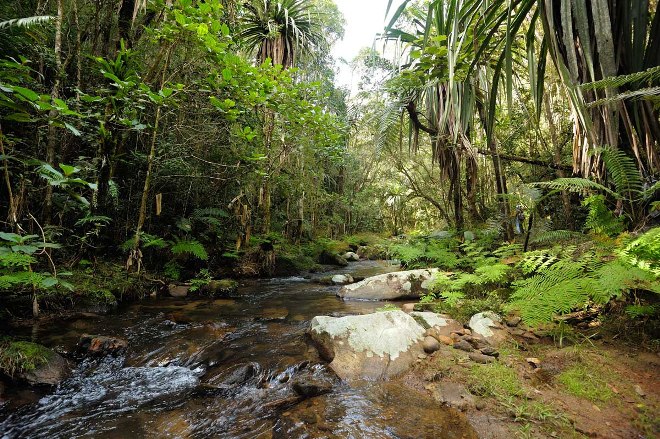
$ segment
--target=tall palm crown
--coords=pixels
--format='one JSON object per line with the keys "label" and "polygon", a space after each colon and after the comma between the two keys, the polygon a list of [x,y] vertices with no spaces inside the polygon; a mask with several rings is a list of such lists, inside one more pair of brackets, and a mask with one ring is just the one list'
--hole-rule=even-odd
{"label": "tall palm crown", "polygon": [[257,61],[262,62],[270,58],[273,64],[281,64],[284,68],[292,67],[300,55],[306,53],[312,53],[324,43],[325,39],[322,32],[322,26],[320,14],[315,8],[312,0],[254,0],[245,4],[245,13],[242,19],[243,25],[239,36],[249,49],[257,51]]}

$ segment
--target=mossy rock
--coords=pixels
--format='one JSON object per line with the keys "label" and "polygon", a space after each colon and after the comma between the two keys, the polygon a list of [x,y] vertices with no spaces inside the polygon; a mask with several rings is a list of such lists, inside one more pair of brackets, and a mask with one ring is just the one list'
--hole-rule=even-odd
{"label": "mossy rock", "polygon": [[203,295],[215,298],[224,297],[228,297],[236,294],[238,287],[238,282],[234,280],[230,279],[223,279],[219,280],[211,280],[199,290]]}
{"label": "mossy rock", "polygon": [[319,263],[323,264],[339,266],[347,266],[348,264],[345,258],[344,258],[338,254],[332,252],[328,250],[323,250],[320,254],[318,258]]}
{"label": "mossy rock", "polygon": [[31,384],[42,385],[56,385],[70,374],[70,367],[67,361],[57,353],[39,344],[25,341],[14,341],[10,339],[6,339],[0,346],[0,369],[9,376],[22,379]]}

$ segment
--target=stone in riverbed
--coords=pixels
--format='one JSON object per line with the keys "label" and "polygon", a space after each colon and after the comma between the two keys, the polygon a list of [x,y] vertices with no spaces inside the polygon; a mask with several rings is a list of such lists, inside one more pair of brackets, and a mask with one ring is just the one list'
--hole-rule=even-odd
{"label": "stone in riverbed", "polygon": [[501,324],[502,318],[494,313],[489,311],[476,314],[472,316],[469,322],[469,326],[475,336],[481,336],[491,345],[497,346],[507,338],[507,333]]}
{"label": "stone in riverbed", "polygon": [[168,287],[168,292],[171,297],[182,298],[182,297],[186,297],[188,294],[190,289],[190,285],[178,284],[170,284]]}
{"label": "stone in riverbed", "polygon": [[442,404],[450,406],[462,411],[476,407],[475,406],[475,400],[473,395],[469,393],[469,392],[464,385],[457,383],[448,382],[444,383],[439,383],[431,385],[429,388],[434,399]]}
{"label": "stone in riverbed", "polygon": [[324,360],[330,362],[329,367],[343,380],[359,379],[386,379],[402,373],[409,368],[423,351],[422,344],[424,330],[411,316],[399,310],[362,315],[341,317],[317,316],[311,322],[308,334]]}
{"label": "stone in riverbed", "polygon": [[422,293],[427,291],[433,277],[438,270],[436,269],[420,269],[389,273],[370,277],[356,283],[342,287],[337,294],[340,298],[349,299],[382,300],[389,300],[405,298],[419,298]]}
{"label": "stone in riverbed", "polygon": [[47,352],[46,362],[38,366],[33,370],[20,373],[18,377],[23,379],[33,385],[51,385],[53,386],[58,384],[70,375],[71,369],[69,362],[57,353],[49,349],[44,348]]}
{"label": "stone in riverbed", "polygon": [[359,261],[360,259],[359,255],[353,252],[346,252],[342,257],[348,261]]}
{"label": "stone in riverbed", "polygon": [[332,275],[331,280],[332,284],[337,285],[343,285],[353,283],[353,280],[354,281],[352,276],[347,274],[338,274],[333,276]]}
{"label": "stone in riverbed", "polygon": [[440,345],[439,341],[435,338],[430,336],[426,336],[424,339],[423,344],[423,348],[426,353],[432,353],[439,350],[440,349]]}
{"label": "stone in riverbed", "polygon": [[107,355],[120,355],[125,351],[128,345],[127,341],[123,339],[115,337],[91,335],[87,334],[83,334],[80,338],[77,347],[78,351],[85,354],[98,355],[102,356]]}
{"label": "stone in riverbed", "polygon": [[327,250],[323,250],[319,256],[318,261],[322,264],[340,266],[348,266],[348,261],[341,256],[337,254]]}

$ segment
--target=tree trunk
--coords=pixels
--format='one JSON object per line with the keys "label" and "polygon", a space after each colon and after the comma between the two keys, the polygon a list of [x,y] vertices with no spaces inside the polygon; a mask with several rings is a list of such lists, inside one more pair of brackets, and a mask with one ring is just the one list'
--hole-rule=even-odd
{"label": "tree trunk", "polygon": [[[59,89],[62,76],[62,64],[61,60],[62,40],[63,2],[63,0],[57,0],[57,14],[55,22],[55,41],[54,45],[55,77],[51,91],[51,100],[59,99]],[[49,117],[48,138],[46,154],[46,162],[54,168],[56,167],[56,152],[58,130],[52,122],[58,114],[56,109],[49,111]],[[49,184],[46,189],[43,214],[45,223],[50,224],[52,218],[53,196],[53,186]]]}

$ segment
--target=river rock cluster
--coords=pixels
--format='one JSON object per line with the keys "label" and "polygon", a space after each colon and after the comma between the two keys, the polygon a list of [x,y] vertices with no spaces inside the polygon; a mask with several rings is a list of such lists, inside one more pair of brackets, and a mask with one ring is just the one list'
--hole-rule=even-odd
{"label": "river rock cluster", "polygon": [[444,315],[431,312],[406,312],[398,310],[367,314],[341,317],[317,316],[311,322],[308,332],[309,337],[318,351],[321,358],[329,362],[329,366],[342,380],[353,380],[357,379],[378,380],[387,379],[403,373],[417,361],[440,350],[443,344],[466,352],[471,360],[480,363],[496,362],[499,355],[496,347],[507,336],[498,316],[492,313],[479,313],[471,318],[469,328],[464,328],[461,323]]}

